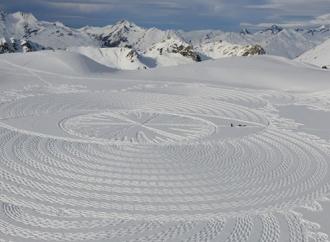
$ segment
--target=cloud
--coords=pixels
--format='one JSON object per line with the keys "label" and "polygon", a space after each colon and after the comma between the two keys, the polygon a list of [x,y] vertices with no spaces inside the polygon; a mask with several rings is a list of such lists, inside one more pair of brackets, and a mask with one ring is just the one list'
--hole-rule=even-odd
{"label": "cloud", "polygon": [[149,27],[154,25],[161,28],[180,28],[184,29],[219,28],[227,30],[239,28],[241,22],[259,23],[262,22],[284,22],[309,20],[326,13],[329,8],[329,0],[23,0],[0,0],[2,5],[10,12],[21,10],[22,11],[31,12],[41,19],[50,21],[59,20],[69,25],[79,27],[87,24],[92,25],[103,25],[110,24],[120,19],[127,19]]}
{"label": "cloud", "polygon": [[113,8],[112,4],[101,3],[97,4],[91,3],[84,3],[64,2],[48,2],[49,6],[55,8],[59,9],[63,9],[71,11],[77,11],[83,13],[96,13],[100,12],[111,11]]}
{"label": "cloud", "polygon": [[322,15],[315,18],[305,20],[295,21],[275,22],[270,22],[254,24],[250,23],[241,23],[241,27],[244,28],[257,28],[255,29],[268,27],[273,24],[279,24],[283,27],[294,28],[305,27],[310,27],[310,28],[314,27],[318,27],[324,25],[329,25],[330,23],[330,14],[324,14],[326,15]]}
{"label": "cloud", "polygon": [[330,0],[270,0],[262,4],[251,4],[247,7],[251,8],[267,11],[273,16],[276,17],[276,16],[284,18],[286,16],[296,17],[294,16],[316,17],[325,13],[329,12],[330,4]]}

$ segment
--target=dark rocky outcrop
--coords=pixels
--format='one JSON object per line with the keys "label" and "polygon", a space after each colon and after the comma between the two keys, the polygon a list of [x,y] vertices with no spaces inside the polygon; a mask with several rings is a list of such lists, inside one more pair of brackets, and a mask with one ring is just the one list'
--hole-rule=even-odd
{"label": "dark rocky outcrop", "polygon": [[31,52],[41,50],[49,49],[51,48],[46,48],[40,45],[24,39],[20,40],[14,39],[15,38],[10,38],[10,40],[8,40],[4,38],[3,38],[1,39],[0,40],[0,54],[10,53],[23,52]]}
{"label": "dark rocky outcrop", "polygon": [[252,33],[246,28],[245,28],[241,30],[240,33],[242,35],[249,35]]}
{"label": "dark rocky outcrop", "polygon": [[267,32],[269,31],[273,34],[277,34],[281,32],[282,30],[283,32],[283,28],[277,25],[272,25],[271,27],[267,28],[263,31],[261,32]]}
{"label": "dark rocky outcrop", "polygon": [[132,63],[135,62],[135,59],[139,59],[140,57],[140,55],[136,52],[138,51],[136,51],[132,49],[133,50],[130,50],[128,54],[126,56]]}
{"label": "dark rocky outcrop", "polygon": [[244,56],[249,56],[258,55],[262,55],[266,54],[266,51],[259,45],[253,45],[251,46],[247,46],[245,52],[241,55]]}
{"label": "dark rocky outcrop", "polygon": [[189,57],[195,61],[197,62],[201,62],[201,58],[199,54],[196,53],[191,45],[189,45],[187,46],[174,44],[172,47],[173,48],[172,51],[174,53],[178,53],[182,55],[182,56]]}
{"label": "dark rocky outcrop", "polygon": [[0,40],[0,54],[8,53],[12,53],[16,52],[15,45],[15,44],[11,42],[14,42],[13,39],[10,41],[9,41],[4,38],[3,38],[1,39]]}

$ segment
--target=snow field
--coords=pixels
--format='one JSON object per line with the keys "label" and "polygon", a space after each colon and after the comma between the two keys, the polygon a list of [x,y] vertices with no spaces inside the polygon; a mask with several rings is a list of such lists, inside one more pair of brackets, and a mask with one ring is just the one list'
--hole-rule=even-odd
{"label": "snow field", "polygon": [[[57,76],[57,83],[51,82],[49,76],[28,66],[18,70],[5,80],[22,80],[20,85],[3,93],[0,106],[0,239],[6,241],[308,241],[312,233],[311,224],[292,210],[298,207],[306,207],[327,196],[329,189],[329,151],[320,141],[298,133],[289,127],[292,123],[277,116],[275,104],[312,100],[312,94],[298,94],[275,90],[257,90],[212,83],[189,83],[152,81],[146,75],[145,80],[123,82],[117,86],[112,74],[106,73],[91,79],[83,73],[78,76]],[[0,67],[0,72],[12,69],[17,61],[10,59]],[[29,88],[20,88],[25,78],[36,83]],[[321,241],[325,241],[325,236],[315,229],[313,236]],[[101,87],[88,88],[97,85]]]}

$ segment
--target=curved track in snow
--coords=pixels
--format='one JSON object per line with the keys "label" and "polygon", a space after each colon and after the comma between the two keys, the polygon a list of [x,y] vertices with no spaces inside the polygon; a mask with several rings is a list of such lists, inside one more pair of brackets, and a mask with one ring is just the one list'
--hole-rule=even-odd
{"label": "curved track in snow", "polygon": [[292,131],[282,129],[273,124],[271,117],[262,111],[271,99],[284,99],[271,93],[253,96],[248,90],[184,84],[145,84],[122,90],[113,90],[53,93],[48,90],[35,95],[28,95],[13,99],[4,99],[0,106],[0,203],[0,241],[288,241],[303,241],[307,239],[304,224],[299,215],[291,211],[294,207],[303,206],[323,197],[328,192],[330,177],[328,151],[315,141],[307,139]]}

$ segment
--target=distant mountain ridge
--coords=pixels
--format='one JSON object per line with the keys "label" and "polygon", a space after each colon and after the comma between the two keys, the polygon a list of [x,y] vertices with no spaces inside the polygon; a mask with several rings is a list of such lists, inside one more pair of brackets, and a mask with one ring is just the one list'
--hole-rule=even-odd
{"label": "distant mountain ridge", "polygon": [[179,32],[180,37],[194,44],[197,44],[205,42],[226,41],[232,44],[245,45],[253,45],[257,44],[263,47],[267,54],[285,57],[288,58],[293,59],[330,38],[330,19],[329,24],[325,25],[326,24],[304,27],[283,27],[279,25],[271,25],[255,32],[248,29],[244,29],[239,32],[226,32],[218,30],[205,30],[185,32]]}
{"label": "distant mountain ridge", "polygon": [[[133,63],[133,65],[116,66],[120,69],[149,68],[166,65],[176,65],[209,59],[213,59],[234,56],[245,56],[267,54],[282,56],[293,59],[310,49],[330,38],[330,24],[309,28],[288,28],[277,25],[272,25],[256,32],[248,29],[243,29],[239,32],[226,32],[219,30],[182,31],[170,30],[162,30],[155,28],[144,28],[126,20],[119,21],[113,25],[98,27],[87,26],[79,29],[71,28],[59,22],[38,21],[32,14],[20,12],[8,14],[0,10],[0,53],[35,51],[45,49],[55,49],[80,51],[95,58],[98,56],[103,60],[99,63],[109,63],[112,68],[113,63]],[[23,43],[29,47],[11,48],[7,43]],[[136,58],[131,58],[128,54],[132,49],[136,54]],[[123,49],[103,50],[107,48],[125,48]],[[119,60],[105,60],[109,58],[122,58]],[[88,47],[88,50],[81,47]]]}

